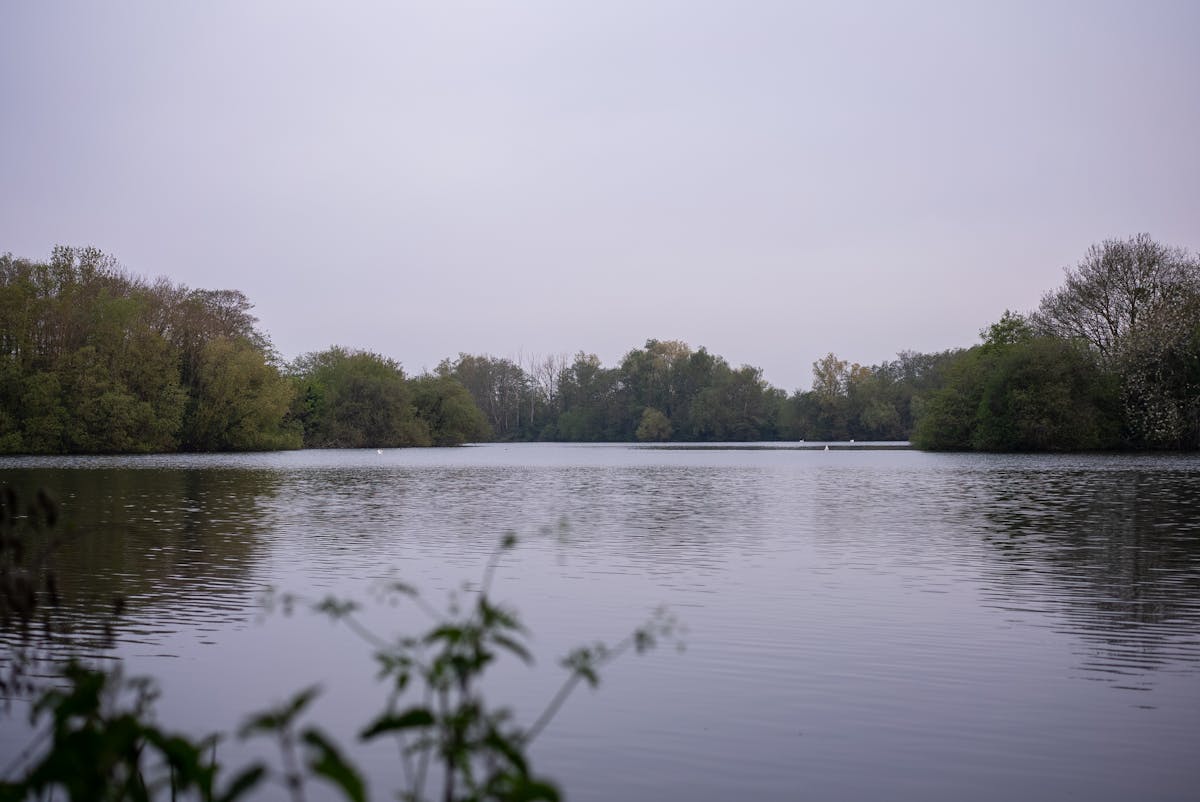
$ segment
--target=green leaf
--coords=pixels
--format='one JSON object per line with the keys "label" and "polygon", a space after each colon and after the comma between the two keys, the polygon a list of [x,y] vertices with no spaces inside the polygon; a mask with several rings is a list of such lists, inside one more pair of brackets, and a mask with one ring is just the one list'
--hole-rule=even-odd
{"label": "green leaf", "polygon": [[460,642],[464,639],[465,632],[463,628],[451,625],[442,625],[434,629],[425,635],[423,639],[425,643],[433,643],[440,640],[445,641],[450,644],[455,644]]}
{"label": "green leaf", "polygon": [[233,802],[251,790],[263,780],[267,772],[266,768],[261,764],[255,764],[236,775],[224,793],[219,798],[219,802]]}
{"label": "green leaf", "polygon": [[358,770],[346,762],[337,748],[315,729],[308,729],[300,737],[316,754],[309,759],[309,768],[315,775],[323,777],[342,790],[346,798],[355,802],[366,802],[366,792],[364,782]]}
{"label": "green leaf", "polygon": [[496,627],[523,632],[524,628],[515,613],[505,609],[499,605],[492,605],[485,596],[480,596],[478,603],[482,625],[489,628]]}
{"label": "green leaf", "polygon": [[493,643],[505,649],[514,654],[527,664],[533,664],[533,657],[523,645],[514,639],[504,635],[494,635],[491,639]]}
{"label": "green leaf", "polygon": [[436,722],[430,710],[423,708],[415,707],[398,714],[387,713],[379,717],[360,733],[360,739],[369,740],[382,734],[408,729],[432,726]]}
{"label": "green leaf", "polygon": [[544,802],[560,802],[560,794],[556,786],[546,781],[530,780],[524,780],[514,789],[514,793],[510,798],[511,802],[533,802],[538,799]]}
{"label": "green leaf", "polygon": [[157,748],[172,770],[175,783],[181,788],[185,789],[195,785],[203,789],[211,787],[213,768],[204,761],[204,751],[208,742],[196,743],[177,735],[168,735],[153,727],[143,727],[142,735],[147,743]]}
{"label": "green leaf", "polygon": [[289,726],[294,720],[311,702],[320,692],[320,687],[315,685],[298,692],[291,700],[275,708],[258,713],[246,720],[239,731],[240,736],[244,738],[251,734],[276,732]]}
{"label": "green leaf", "polygon": [[485,743],[504,756],[516,770],[521,777],[525,777],[528,773],[528,765],[524,755],[518,743],[511,739],[506,737],[496,729],[491,729],[485,738]]}

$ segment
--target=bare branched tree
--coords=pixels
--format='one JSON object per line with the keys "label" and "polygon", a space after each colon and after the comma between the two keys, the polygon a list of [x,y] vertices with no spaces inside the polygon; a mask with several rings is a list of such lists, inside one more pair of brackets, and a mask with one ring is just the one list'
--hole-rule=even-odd
{"label": "bare branched tree", "polygon": [[1125,240],[1107,240],[1091,247],[1077,267],[1065,269],[1066,280],[1063,286],[1046,294],[1033,318],[1035,325],[1044,333],[1071,339],[1082,339],[1095,348],[1104,360],[1114,358],[1126,339],[1145,320],[1157,315],[1157,310],[1182,303],[1200,293],[1200,260],[1183,249],[1166,246],[1152,240],[1148,234],[1140,234]]}
{"label": "bare branched tree", "polygon": [[569,364],[569,356],[565,353],[558,353],[539,358],[535,357],[531,358],[527,372],[531,378],[535,397],[549,409],[561,412],[561,407],[559,403],[559,392]]}

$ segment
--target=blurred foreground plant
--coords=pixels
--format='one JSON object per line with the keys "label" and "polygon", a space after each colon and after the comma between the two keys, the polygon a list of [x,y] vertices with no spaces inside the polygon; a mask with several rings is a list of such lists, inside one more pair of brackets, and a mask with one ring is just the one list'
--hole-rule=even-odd
{"label": "blurred foreground plant", "polygon": [[[302,605],[347,627],[371,646],[387,696],[383,710],[358,731],[359,742],[393,738],[398,747],[404,785],[394,796],[405,802],[441,799],[447,802],[558,800],[562,794],[552,781],[533,772],[527,751],[580,682],[596,686],[603,665],[630,651],[641,653],[678,634],[677,621],[663,610],[620,642],[579,647],[561,660],[567,677],[530,726],[518,726],[508,708],[491,706],[478,688],[487,669],[504,653],[531,664],[526,631],[515,611],[491,600],[491,582],[502,556],[517,545],[516,534],[506,534],[487,562],[479,588],[471,590],[472,603],[462,606],[453,597],[447,612],[434,608],[408,584],[394,581],[383,586],[384,596],[407,598],[430,617],[431,627],[421,635],[385,639],[361,623],[358,602],[330,596],[316,600],[268,591],[265,607],[289,613]],[[60,673],[60,682],[42,691],[30,713],[35,727],[48,716],[30,747],[0,773],[0,802],[50,797],[59,790],[70,800],[140,800],[185,798],[233,802],[272,782],[282,785],[293,802],[306,802],[309,782],[316,779],[333,786],[344,799],[361,802],[369,798],[364,776],[328,733],[302,720],[320,689],[307,687],[280,705],[246,717],[238,738],[269,737],[279,745],[279,766],[258,762],[243,768],[224,785],[218,781],[226,767],[217,759],[218,734],[196,739],[162,730],[154,722],[153,707],[157,694],[153,681],[69,660]],[[31,615],[37,612],[38,596],[34,593]],[[20,780],[6,779],[20,769]]]}
{"label": "blurred foreground plant", "polygon": [[[388,736],[397,742],[405,785],[397,797],[408,802],[433,798],[463,802],[491,800],[557,800],[561,795],[555,783],[532,772],[526,751],[581,681],[595,687],[602,665],[629,651],[644,652],[665,639],[674,639],[679,630],[675,619],[661,609],[646,623],[614,646],[600,643],[575,649],[560,662],[568,673],[559,689],[530,727],[517,726],[509,708],[489,706],[478,687],[488,667],[505,653],[529,664],[533,659],[525,643],[527,633],[515,611],[492,600],[491,584],[499,560],[518,543],[515,534],[507,533],[492,554],[469,606],[452,601],[446,613],[438,610],[423,599],[412,586],[397,581],[385,584],[383,594],[409,599],[429,616],[433,625],[423,636],[384,639],[360,622],[358,603],[332,596],[312,601],[290,594],[268,596],[267,607],[290,611],[300,604],[342,623],[370,645],[388,693],[384,709],[358,733],[364,743]],[[301,737],[333,771],[322,775],[340,786],[349,799],[363,799],[361,783],[335,753],[325,751],[329,741],[316,742],[316,733],[308,729]],[[279,736],[286,757],[291,745],[270,714],[265,720],[252,720],[243,733],[272,732]],[[301,709],[315,694],[311,689],[299,695],[289,709]],[[294,787],[298,776],[294,773],[286,780]],[[431,784],[436,789],[432,796],[426,794]],[[287,758],[284,766],[297,764]]]}

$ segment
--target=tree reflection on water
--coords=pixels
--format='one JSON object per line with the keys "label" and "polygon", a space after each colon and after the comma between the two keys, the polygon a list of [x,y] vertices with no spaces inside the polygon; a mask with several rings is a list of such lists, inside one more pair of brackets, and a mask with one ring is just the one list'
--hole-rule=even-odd
{"label": "tree reflection on water", "polygon": [[1194,472],[1164,470],[1120,469],[1116,470],[1004,471],[995,473],[981,487],[978,510],[985,523],[983,538],[1002,559],[991,572],[992,586],[987,603],[1003,609],[1028,611],[1032,605],[1050,613],[1067,616],[1092,653],[1084,657],[1084,670],[1109,674],[1120,681],[1169,664],[1200,662],[1200,644],[1195,636],[1200,607],[1200,485]]}

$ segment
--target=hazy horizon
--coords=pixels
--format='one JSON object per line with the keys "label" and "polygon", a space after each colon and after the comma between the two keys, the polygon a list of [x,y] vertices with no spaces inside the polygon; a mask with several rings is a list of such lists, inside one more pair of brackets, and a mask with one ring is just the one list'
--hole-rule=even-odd
{"label": "hazy horizon", "polygon": [[461,352],[511,357],[594,351],[610,367],[647,339],[677,339],[762,370],[768,382],[789,391],[810,385],[811,362],[828,352],[864,365],[889,360],[900,350],[935,351],[968,345],[1006,309],[1029,311],[1096,242],[1141,233],[1195,251],[1200,245],[1200,5],[1191,2],[909,3],[689,2],[570,4],[364,3],[345,6],[283,2],[164,5],[142,1],[105,6],[77,1],[0,7],[0,183],[0,252],[44,260],[56,244],[99,247],[134,273],[200,287],[241,289],[285,359],[336,344],[383,353],[415,374]]}

